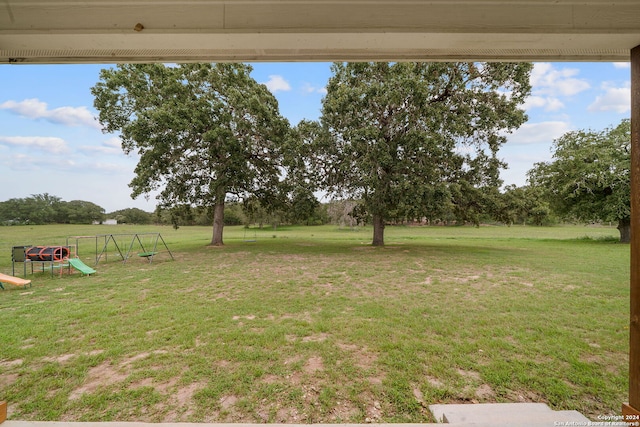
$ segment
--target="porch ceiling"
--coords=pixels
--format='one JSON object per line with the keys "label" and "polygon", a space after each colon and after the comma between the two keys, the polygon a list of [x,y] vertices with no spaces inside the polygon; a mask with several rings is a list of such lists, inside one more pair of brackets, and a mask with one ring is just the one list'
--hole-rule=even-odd
{"label": "porch ceiling", "polygon": [[640,2],[636,0],[601,1],[593,0],[228,0],[0,0],[0,63],[103,63],[126,62],[395,60],[533,60],[628,61],[630,49],[640,44]]}

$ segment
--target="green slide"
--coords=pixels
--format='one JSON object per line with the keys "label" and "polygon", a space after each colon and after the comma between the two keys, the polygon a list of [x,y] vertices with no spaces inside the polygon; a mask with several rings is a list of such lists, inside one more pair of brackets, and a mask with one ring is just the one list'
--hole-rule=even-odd
{"label": "green slide", "polygon": [[82,273],[88,275],[96,273],[96,272],[97,271],[90,267],[85,264],[78,258],[69,258],[68,261],[71,266],[78,270]]}

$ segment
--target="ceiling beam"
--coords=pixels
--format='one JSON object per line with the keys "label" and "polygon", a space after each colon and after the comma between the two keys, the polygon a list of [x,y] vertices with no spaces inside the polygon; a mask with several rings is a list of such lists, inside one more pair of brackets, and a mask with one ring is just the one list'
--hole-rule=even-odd
{"label": "ceiling beam", "polygon": [[0,63],[71,62],[294,61],[377,60],[553,60],[628,61],[630,49],[640,43],[640,2],[633,0],[611,1],[587,0],[449,0],[445,1],[363,0],[128,0],[0,0]]}

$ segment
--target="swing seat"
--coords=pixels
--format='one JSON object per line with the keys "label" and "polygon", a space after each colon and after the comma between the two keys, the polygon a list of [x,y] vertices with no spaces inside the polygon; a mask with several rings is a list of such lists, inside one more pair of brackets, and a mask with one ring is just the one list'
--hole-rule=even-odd
{"label": "swing seat", "polygon": [[143,257],[148,258],[153,256],[157,254],[159,252],[141,252],[143,253],[138,253],[139,258],[140,257]]}

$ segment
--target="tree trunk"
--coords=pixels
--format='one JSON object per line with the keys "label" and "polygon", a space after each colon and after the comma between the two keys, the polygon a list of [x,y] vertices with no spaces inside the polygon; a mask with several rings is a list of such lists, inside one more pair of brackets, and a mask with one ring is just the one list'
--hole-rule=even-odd
{"label": "tree trunk", "polygon": [[630,218],[619,219],[617,228],[620,234],[620,243],[630,243],[631,239],[631,223]]}
{"label": "tree trunk", "polygon": [[373,214],[373,224],[374,228],[373,233],[373,239],[372,246],[384,246],[384,231],[385,225],[383,217],[377,214]]}
{"label": "tree trunk", "polygon": [[216,203],[214,207],[213,230],[213,234],[211,242],[211,246],[223,246],[223,237],[224,215],[224,198],[220,198]]}

